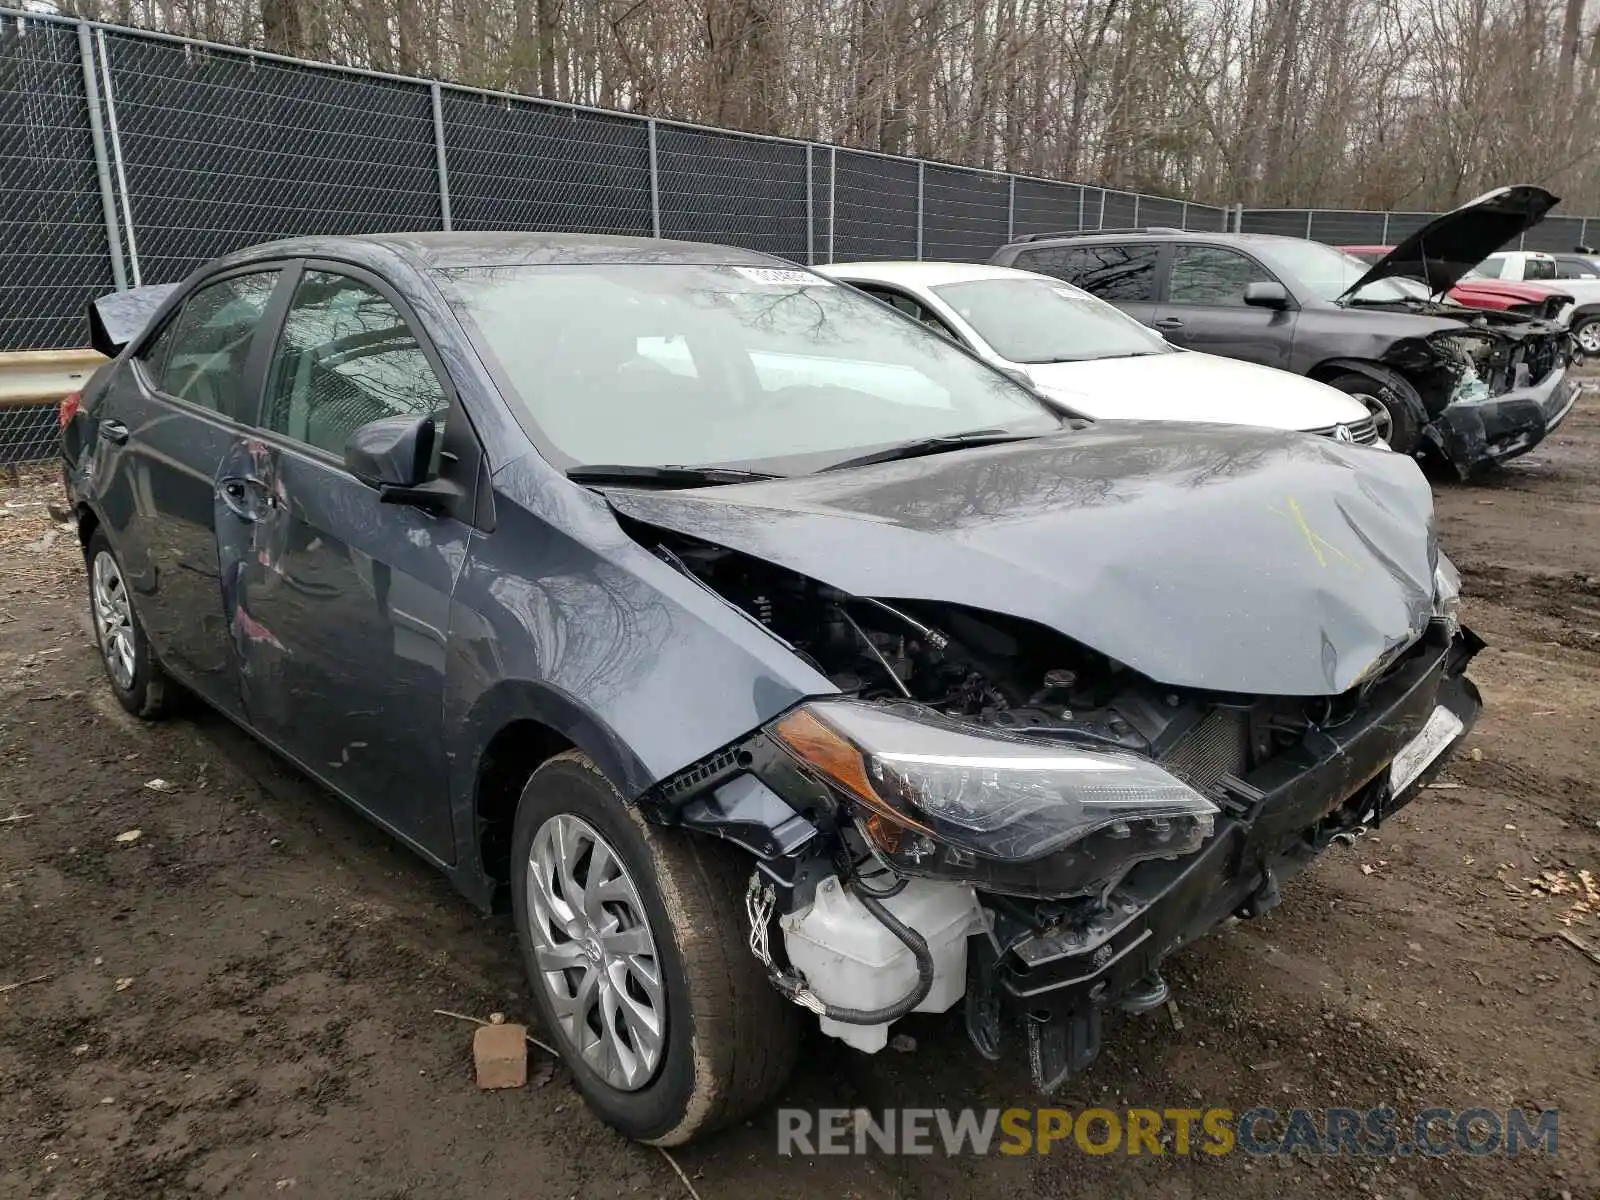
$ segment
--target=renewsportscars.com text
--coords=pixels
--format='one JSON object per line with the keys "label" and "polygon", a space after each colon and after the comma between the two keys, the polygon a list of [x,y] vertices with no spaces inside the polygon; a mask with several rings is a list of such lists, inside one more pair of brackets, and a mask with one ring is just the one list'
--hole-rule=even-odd
{"label": "renewsportscars.com text", "polygon": [[1283,1155],[1299,1153],[1360,1156],[1407,1156],[1556,1154],[1559,1110],[1425,1108],[1408,1118],[1392,1108],[1273,1109],[1177,1108],[1083,1109],[1017,1107],[982,1109],[914,1108],[890,1109],[778,1109],[777,1114],[778,1153],[791,1156],[844,1155],[873,1153],[962,1155],[1079,1153],[1091,1155]]}

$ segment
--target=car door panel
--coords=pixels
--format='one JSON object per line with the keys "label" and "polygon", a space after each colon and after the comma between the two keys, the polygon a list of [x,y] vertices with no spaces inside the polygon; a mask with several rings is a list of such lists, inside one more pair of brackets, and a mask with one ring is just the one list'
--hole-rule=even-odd
{"label": "car door panel", "polygon": [[1249,282],[1279,282],[1275,277],[1251,257],[1221,246],[1177,244],[1172,249],[1166,289],[1152,325],[1173,345],[1284,369],[1290,368],[1298,310],[1248,306],[1243,303],[1244,289]]}
{"label": "car door panel", "polygon": [[102,505],[109,538],[122,559],[140,619],[161,662],[206,701],[234,716],[241,712],[234,663],[222,611],[218,553],[213,516],[216,475],[240,428],[237,418],[250,390],[253,348],[281,271],[256,269],[202,283],[150,343],[147,353],[121,363],[98,411],[97,473],[108,480]]}
{"label": "car door panel", "polygon": [[[350,432],[369,420],[446,403],[436,358],[423,353],[391,290],[358,272],[308,265],[295,286],[267,371],[260,428],[234,440],[220,474],[215,515],[226,611],[247,718],[264,736],[399,835],[445,863],[455,858],[441,725],[450,599],[471,526],[457,516],[383,501],[377,488],[353,477],[334,453]],[[475,475],[478,462],[440,453],[440,469]],[[465,422],[442,412],[446,432],[460,435]]]}
{"label": "car door panel", "polygon": [[450,861],[454,844],[444,791],[445,767],[440,731],[450,595],[465,553],[467,529],[461,522],[382,502],[376,490],[354,479],[340,466],[265,436],[248,436],[235,441],[224,464],[216,517],[224,573],[223,593],[247,717],[260,733],[378,819],[434,856]]}

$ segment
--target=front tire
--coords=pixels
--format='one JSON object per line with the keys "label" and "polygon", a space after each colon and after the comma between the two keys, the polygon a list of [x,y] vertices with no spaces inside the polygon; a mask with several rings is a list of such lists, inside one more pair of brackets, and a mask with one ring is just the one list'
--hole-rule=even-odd
{"label": "front tire", "polygon": [[1412,408],[1407,402],[1407,398],[1397,394],[1394,387],[1363,374],[1348,372],[1329,380],[1329,385],[1360,401],[1373,417],[1379,436],[1396,452],[1410,454],[1416,451],[1420,437],[1420,429]]}
{"label": "front tire", "polygon": [[799,1043],[799,1010],[779,996],[748,949],[742,904],[749,861],[718,842],[649,824],[585,756],[572,750],[549,759],[532,774],[519,803],[513,835],[512,886],[514,923],[540,1018],[590,1106],[609,1124],[634,1139],[660,1146],[679,1145],[743,1119],[772,1099],[792,1069]]}
{"label": "front tire", "polygon": [[157,720],[172,710],[175,687],[155,659],[144,630],[136,614],[122,568],[103,531],[95,529],[85,549],[89,586],[90,614],[107,679],[120,704],[131,714],[145,720]]}

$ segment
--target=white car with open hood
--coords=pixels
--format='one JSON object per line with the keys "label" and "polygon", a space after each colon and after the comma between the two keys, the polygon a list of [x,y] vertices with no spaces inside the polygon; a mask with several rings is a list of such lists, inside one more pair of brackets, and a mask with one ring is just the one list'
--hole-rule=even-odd
{"label": "white car with open hood", "polygon": [[870,262],[821,266],[819,272],[874,296],[959,342],[988,361],[1026,379],[1043,394],[1099,420],[1153,420],[1260,426],[1316,433],[1362,443],[1381,444],[1373,419],[1363,403],[1325,384],[1273,368],[1177,348],[1112,305],[1058,279],[1014,268],[937,262]]}

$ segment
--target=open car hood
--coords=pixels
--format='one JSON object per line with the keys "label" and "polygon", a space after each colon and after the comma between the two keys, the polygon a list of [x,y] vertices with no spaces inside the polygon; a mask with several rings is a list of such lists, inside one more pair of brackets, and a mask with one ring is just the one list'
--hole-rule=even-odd
{"label": "open car hood", "polygon": [[1498,188],[1438,217],[1398,243],[1388,254],[1377,262],[1339,298],[1347,298],[1374,281],[1397,276],[1423,281],[1435,297],[1448,292],[1471,268],[1542,220],[1560,199],[1547,190],[1529,184]]}
{"label": "open car hood", "polygon": [[1329,695],[1346,691],[1395,648],[1415,640],[1431,618],[1435,556],[1430,488],[1413,462],[1402,456],[1313,436],[1238,427],[1136,423],[790,479],[690,490],[606,489],[612,508],[627,517],[766,560],[857,596],[960,605],[1034,621],[1167,685],[1256,694]]}

